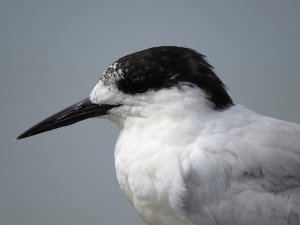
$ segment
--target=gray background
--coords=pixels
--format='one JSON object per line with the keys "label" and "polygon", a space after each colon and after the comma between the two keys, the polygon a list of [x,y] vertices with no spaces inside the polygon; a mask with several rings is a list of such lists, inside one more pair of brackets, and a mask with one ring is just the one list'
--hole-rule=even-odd
{"label": "gray background", "polygon": [[208,56],[209,62],[215,66],[217,73],[228,86],[231,94],[236,103],[244,104],[255,111],[281,119],[300,122],[300,93],[299,89],[300,75],[300,0],[259,0],[245,1],[235,0],[217,1],[211,0],[199,1],[106,1],[26,0],[0,0],[0,68],[1,72],[0,93],[1,102],[0,133],[1,142],[0,161],[0,225],[92,225],[99,224],[124,225],[143,224],[120,191],[115,176],[113,156],[114,144],[118,135],[118,128],[109,121],[92,119],[64,128],[21,141],[13,142],[13,138],[32,125],[49,115],[87,96],[101,73],[116,59],[126,54],[152,46],[167,45],[175,45],[191,47]]}

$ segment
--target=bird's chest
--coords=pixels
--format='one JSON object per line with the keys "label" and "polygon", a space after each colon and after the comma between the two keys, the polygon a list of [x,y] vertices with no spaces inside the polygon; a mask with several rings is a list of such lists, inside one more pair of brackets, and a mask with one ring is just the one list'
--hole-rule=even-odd
{"label": "bird's chest", "polygon": [[181,219],[173,212],[172,201],[170,194],[176,178],[179,174],[176,154],[171,150],[169,145],[165,143],[159,138],[155,138],[155,133],[146,130],[142,131],[137,129],[135,130],[129,130],[121,132],[115,150],[115,164],[118,181],[122,190],[131,203],[147,224],[174,224],[183,225]]}

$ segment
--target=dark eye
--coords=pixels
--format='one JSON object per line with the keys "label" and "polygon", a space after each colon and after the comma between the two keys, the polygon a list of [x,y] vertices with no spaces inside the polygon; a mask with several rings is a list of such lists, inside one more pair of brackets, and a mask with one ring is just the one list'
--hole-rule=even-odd
{"label": "dark eye", "polygon": [[129,94],[133,94],[143,93],[147,91],[151,86],[151,85],[148,81],[142,80],[130,80],[120,79],[117,83],[118,89],[123,92]]}
{"label": "dark eye", "polygon": [[148,90],[148,86],[144,83],[136,83],[132,86],[134,86],[135,92],[136,93],[143,93],[147,91]]}

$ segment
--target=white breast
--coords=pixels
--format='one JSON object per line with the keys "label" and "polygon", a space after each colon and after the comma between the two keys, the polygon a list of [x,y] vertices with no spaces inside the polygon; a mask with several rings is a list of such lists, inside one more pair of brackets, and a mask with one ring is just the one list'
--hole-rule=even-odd
{"label": "white breast", "polygon": [[[114,112],[117,117],[111,119],[115,121],[120,126],[121,132],[115,150],[115,162],[117,177],[122,190],[136,210],[148,225],[192,225],[193,223],[188,222],[183,210],[184,206],[183,197],[187,193],[183,179],[183,162],[188,158],[189,152],[189,148],[196,140],[202,127],[200,116],[206,116],[209,109],[206,105],[206,99],[202,97],[204,93],[189,87],[185,87],[185,95],[182,94],[183,89],[178,89],[162,90],[153,94],[141,98],[136,106],[134,104],[129,108],[124,108]],[[126,111],[126,118],[122,117]]]}
{"label": "white breast", "polygon": [[165,225],[163,224],[184,225],[189,223],[182,218],[181,212],[177,210],[178,204],[182,204],[179,199],[174,199],[170,198],[170,192],[175,192],[178,197],[185,192],[184,187],[182,183],[180,167],[178,163],[178,156],[176,152],[176,141],[168,140],[166,134],[170,135],[170,130],[166,131],[165,123],[145,127],[143,119],[139,121],[135,120],[135,124],[126,129],[122,130],[117,143],[115,151],[115,162],[117,177],[121,188],[129,200],[146,223],[150,225],[154,224]]}
{"label": "white breast", "polygon": [[[115,150],[115,163],[118,180],[122,190],[145,222],[149,225],[187,225],[246,224],[271,224],[280,224],[287,219],[297,225],[299,210],[299,195],[300,191],[298,182],[299,172],[299,141],[300,127],[297,125],[261,116],[242,107],[235,106],[223,111],[214,111],[207,107],[205,102],[198,98],[199,94],[194,97],[195,91],[185,92],[185,96],[180,95],[181,90],[156,93],[155,96],[145,96],[145,105],[141,98],[138,105],[134,101],[131,106],[113,113],[120,116],[113,118],[122,129]],[[281,195],[271,192],[277,189],[281,191]],[[273,217],[274,211],[280,216]],[[260,177],[260,170],[264,177]],[[263,206],[263,210],[258,210]]]}

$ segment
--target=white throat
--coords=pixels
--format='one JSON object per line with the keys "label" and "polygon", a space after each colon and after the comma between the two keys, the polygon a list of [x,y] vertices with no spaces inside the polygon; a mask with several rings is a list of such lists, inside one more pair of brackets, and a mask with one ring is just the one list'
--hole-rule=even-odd
{"label": "white throat", "polygon": [[212,110],[213,106],[206,98],[205,94],[197,87],[183,86],[179,88],[177,87],[155,91],[151,91],[144,94],[131,96],[127,96],[125,104],[119,107],[112,109],[108,118],[117,124],[121,129],[128,128],[136,123],[148,125],[152,126],[157,123],[160,123],[161,121],[173,123],[181,123],[185,120],[189,119],[197,119],[198,121],[205,120]]}
{"label": "white throat", "polygon": [[[196,140],[206,120],[212,115],[214,111],[203,93],[200,89],[188,86],[178,88],[173,88],[154,92],[150,92],[144,95],[134,96],[130,106],[125,106],[114,109],[110,114],[109,118],[118,124],[121,130],[115,150],[115,163],[118,180],[122,190],[133,205],[142,217],[148,224],[170,224],[179,225],[188,224],[183,221],[170,210],[170,205],[174,205],[181,204],[178,199],[169,199],[168,191],[173,192],[182,191],[180,187],[175,186],[175,190],[172,190],[172,184],[181,183],[172,174],[179,174],[177,170],[181,167],[177,163],[177,158],[182,154],[188,154],[181,150]],[[164,223],[162,222],[165,215],[172,219]],[[159,209],[159,213],[153,211],[155,208]],[[169,160],[174,163],[168,163]]]}

